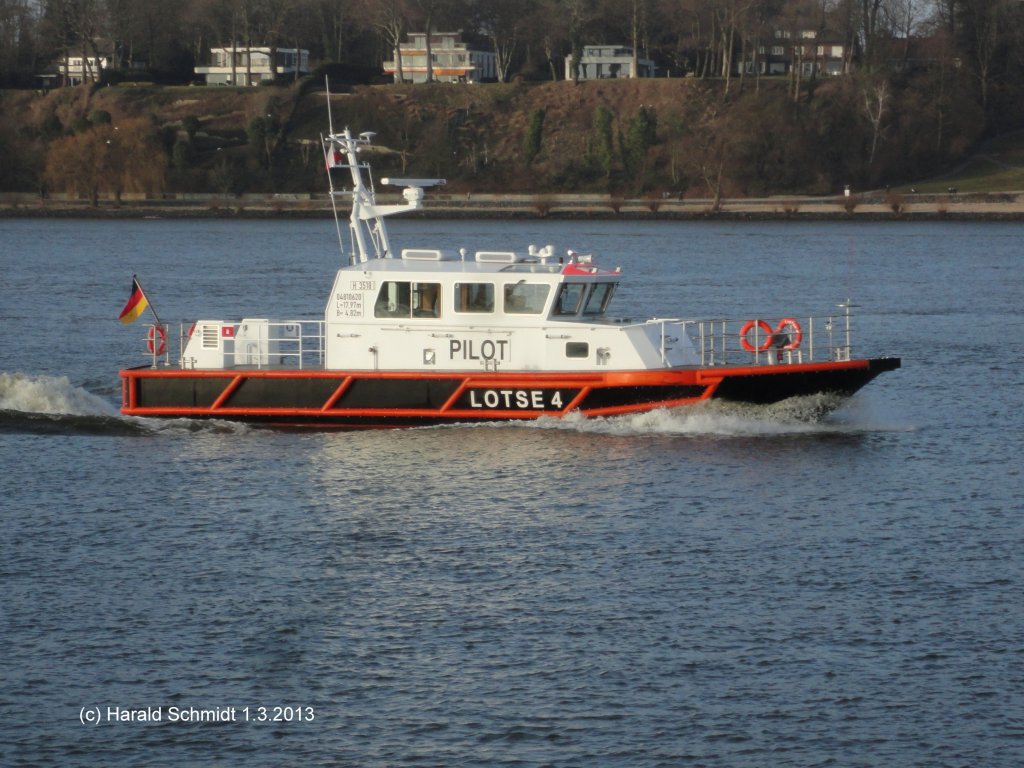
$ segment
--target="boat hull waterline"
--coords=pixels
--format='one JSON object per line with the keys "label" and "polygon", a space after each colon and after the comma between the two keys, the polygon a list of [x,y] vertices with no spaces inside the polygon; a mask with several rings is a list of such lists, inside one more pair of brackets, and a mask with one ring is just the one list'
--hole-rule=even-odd
{"label": "boat hull waterline", "polygon": [[211,371],[140,368],[122,370],[122,414],[131,416],[212,419],[276,426],[345,428],[428,425],[488,421],[525,421],[578,413],[587,417],[607,417],[685,406],[712,399],[765,405],[800,396],[823,394],[850,396],[881,373],[899,368],[899,358],[878,358],[768,366],[750,366],[572,373],[508,372],[446,373],[252,369]]}

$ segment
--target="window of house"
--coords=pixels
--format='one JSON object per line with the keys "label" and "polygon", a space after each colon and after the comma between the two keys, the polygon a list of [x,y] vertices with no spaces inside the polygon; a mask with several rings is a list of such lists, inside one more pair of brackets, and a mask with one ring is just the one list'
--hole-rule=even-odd
{"label": "window of house", "polygon": [[504,288],[504,312],[510,314],[539,314],[543,312],[550,289],[549,285],[544,284],[528,283],[521,281],[516,283],[506,284]]}
{"label": "window of house", "polygon": [[402,281],[386,281],[382,284],[375,303],[374,317],[383,318],[399,318],[420,317],[435,318],[440,316],[440,283],[421,283]]}
{"label": "window of house", "polygon": [[771,51],[772,55],[780,56],[784,54],[784,46],[772,46]]}
{"label": "window of house", "polygon": [[455,283],[455,308],[456,312],[477,313],[490,313],[494,311],[495,303],[495,294],[494,285],[489,283]]}

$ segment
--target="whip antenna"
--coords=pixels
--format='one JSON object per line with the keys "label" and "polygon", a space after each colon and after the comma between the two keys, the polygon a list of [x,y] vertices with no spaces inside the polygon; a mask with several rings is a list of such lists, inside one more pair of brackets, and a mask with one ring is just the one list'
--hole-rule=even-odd
{"label": "whip antenna", "polygon": [[321,133],[321,138],[325,167],[329,185],[329,192],[335,224],[340,254],[344,256],[345,247],[340,227],[336,202],[336,193],[334,189],[331,170],[335,165],[335,154],[337,150],[335,145],[331,104],[331,96],[329,88],[329,78],[325,75],[325,88],[329,128],[328,140],[326,141]]}

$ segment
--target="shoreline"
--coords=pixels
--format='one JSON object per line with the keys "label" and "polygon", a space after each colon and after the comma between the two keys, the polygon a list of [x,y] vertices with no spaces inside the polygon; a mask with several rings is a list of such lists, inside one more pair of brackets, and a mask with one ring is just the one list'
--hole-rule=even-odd
{"label": "shoreline", "polygon": [[[741,198],[722,199],[717,206],[712,199],[630,198],[591,194],[565,195],[544,194],[538,195],[436,195],[425,200],[421,210],[402,215],[413,218],[454,219],[647,220],[656,221],[719,220],[792,220],[927,221],[931,220],[1024,221],[1024,193],[916,194],[871,193],[862,196]],[[62,196],[42,198],[35,194],[0,194],[0,218],[50,218],[137,219],[141,218],[298,219],[330,218],[332,214],[329,196],[305,194],[228,196],[187,194],[153,197],[125,194],[120,202],[102,198],[95,207],[85,200]],[[402,203],[402,196],[388,193],[376,196],[381,203]],[[339,215],[348,216],[348,205],[340,205]]]}

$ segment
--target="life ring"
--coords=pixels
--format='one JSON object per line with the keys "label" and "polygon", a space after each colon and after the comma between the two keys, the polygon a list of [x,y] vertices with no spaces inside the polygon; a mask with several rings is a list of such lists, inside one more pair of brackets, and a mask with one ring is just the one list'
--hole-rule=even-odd
{"label": "life ring", "polygon": [[147,348],[150,353],[160,356],[164,354],[166,350],[166,332],[163,326],[151,326],[147,334]]}
{"label": "life ring", "polygon": [[774,333],[780,340],[784,338],[788,339],[787,343],[783,344],[779,348],[785,350],[790,350],[798,348],[802,340],[802,329],[798,321],[793,318],[783,318],[776,327]]}
{"label": "life ring", "polygon": [[[741,346],[748,352],[762,352],[768,350],[772,344],[773,334],[771,326],[764,320],[757,319],[747,321],[741,329],[739,334]],[[761,343],[757,347],[747,339],[749,332],[755,328],[759,331],[762,339]]]}

